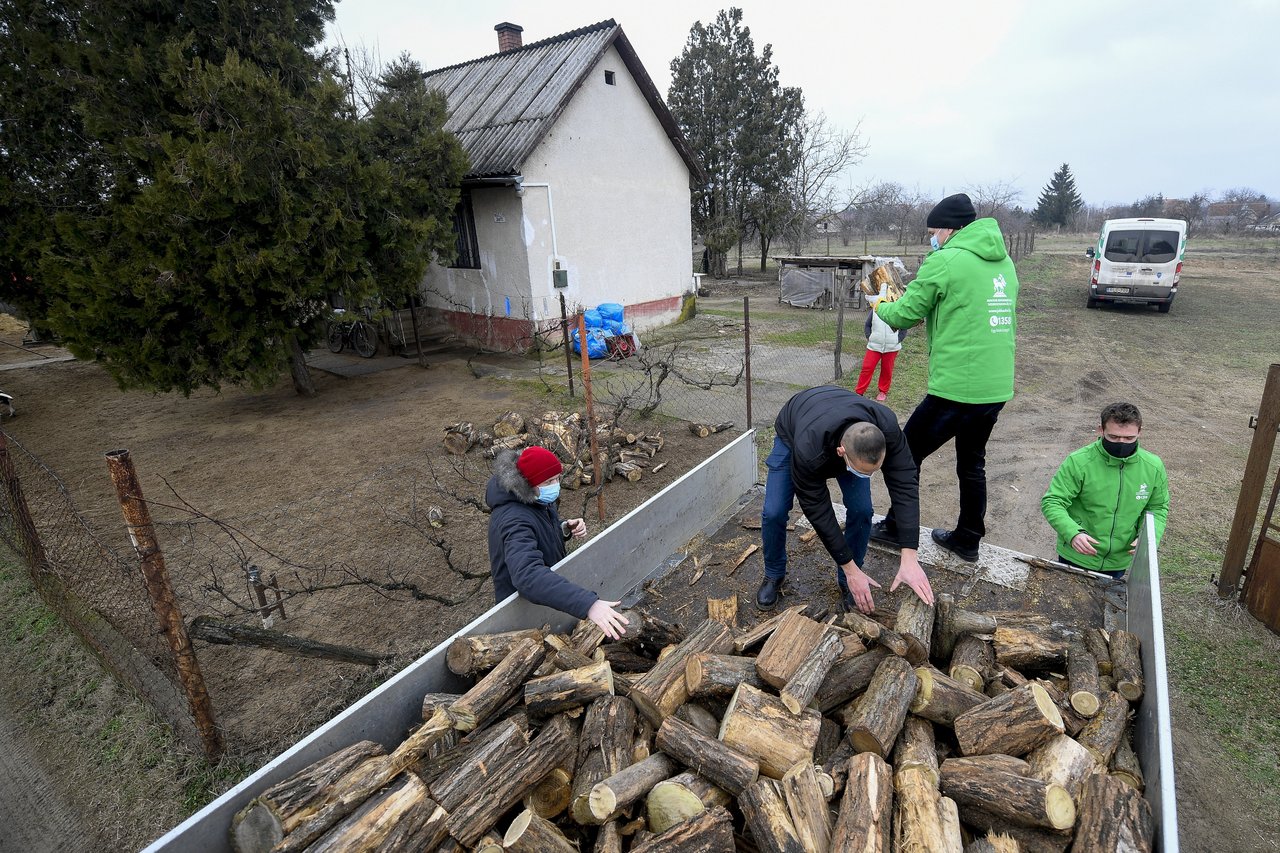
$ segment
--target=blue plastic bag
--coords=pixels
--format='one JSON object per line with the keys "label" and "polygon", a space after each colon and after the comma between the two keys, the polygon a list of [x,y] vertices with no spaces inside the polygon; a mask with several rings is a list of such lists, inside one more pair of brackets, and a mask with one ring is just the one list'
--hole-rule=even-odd
{"label": "blue plastic bag", "polygon": [[599,305],[596,309],[605,321],[612,320],[619,322],[623,321],[624,306],[617,303],[604,303]]}
{"label": "blue plastic bag", "polygon": [[[601,328],[587,329],[587,353],[590,360],[607,356],[608,350],[605,334]],[[573,347],[574,352],[582,352],[578,330],[574,329],[572,333]]]}
{"label": "blue plastic bag", "polygon": [[596,329],[603,328],[604,324],[602,315],[598,311],[589,309],[584,312],[585,325],[589,329]]}

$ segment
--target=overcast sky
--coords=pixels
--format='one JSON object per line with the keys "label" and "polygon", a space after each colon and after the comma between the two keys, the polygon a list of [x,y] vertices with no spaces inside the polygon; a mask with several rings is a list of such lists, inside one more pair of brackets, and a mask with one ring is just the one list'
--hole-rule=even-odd
{"label": "overcast sky", "polygon": [[[836,125],[850,130],[860,122],[870,152],[847,178],[854,186],[888,179],[937,197],[970,186],[1006,182],[1023,190],[1022,204],[1030,208],[1056,168],[1069,162],[1082,196],[1091,204],[1121,203],[1159,192],[1173,198],[1246,186],[1280,198],[1280,0],[1170,0],[1160,3],[1129,3],[1112,0],[949,2],[745,2],[739,2],[758,50],[770,42],[783,84],[802,88],[808,110],[823,110]],[[612,17],[621,25],[662,95],[668,93],[671,60],[681,53],[693,21],[710,22],[725,4],[698,0],[599,3],[574,0],[538,3],[489,0],[445,4],[411,0],[340,0],[329,40],[375,50],[384,62],[405,51],[430,70],[497,52],[494,25],[507,20],[522,26],[525,44]]]}

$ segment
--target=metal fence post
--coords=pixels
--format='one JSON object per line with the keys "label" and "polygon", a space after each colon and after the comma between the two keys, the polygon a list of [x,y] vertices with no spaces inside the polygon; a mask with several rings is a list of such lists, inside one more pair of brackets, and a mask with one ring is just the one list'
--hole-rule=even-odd
{"label": "metal fence post", "polygon": [[215,724],[210,700],[198,662],[172,588],[162,552],[128,450],[117,450],[105,455],[130,538],[140,559],[144,581],[162,632],[166,638],[206,755],[211,759],[218,757],[223,749],[222,737]]}
{"label": "metal fence post", "polygon": [[580,311],[577,315],[577,319],[582,366],[582,378],[588,418],[589,442],[593,463],[593,481],[597,490],[598,518],[602,523],[605,519],[605,504],[604,500],[602,466],[600,461],[597,436],[597,425],[593,405],[589,358],[584,313]]}
{"label": "metal fence post", "polygon": [[563,293],[559,293],[559,298],[562,320],[562,328],[564,337],[569,393],[570,398],[574,397],[574,387],[571,340],[565,297]]}
{"label": "metal fence post", "polygon": [[744,316],[744,358],[746,393],[746,426],[748,430],[752,428],[752,390],[751,367],[750,325],[749,302],[749,296],[743,296]]}
{"label": "metal fence post", "polygon": [[17,534],[20,539],[33,583],[40,585],[39,575],[46,567],[46,553],[33,520],[10,454],[5,434],[0,431],[0,475]]}
{"label": "metal fence post", "polygon": [[838,303],[834,353],[834,381],[839,381],[843,373],[841,361],[845,302],[845,297],[842,286],[836,285]]}

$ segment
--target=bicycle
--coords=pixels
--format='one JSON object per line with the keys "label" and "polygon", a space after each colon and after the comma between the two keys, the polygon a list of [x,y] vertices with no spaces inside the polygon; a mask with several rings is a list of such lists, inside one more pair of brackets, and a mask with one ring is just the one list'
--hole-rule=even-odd
{"label": "bicycle", "polygon": [[376,327],[370,323],[359,319],[347,321],[336,319],[329,322],[326,335],[328,348],[332,353],[339,353],[348,345],[358,354],[365,358],[371,358],[376,354],[378,346],[378,333]]}

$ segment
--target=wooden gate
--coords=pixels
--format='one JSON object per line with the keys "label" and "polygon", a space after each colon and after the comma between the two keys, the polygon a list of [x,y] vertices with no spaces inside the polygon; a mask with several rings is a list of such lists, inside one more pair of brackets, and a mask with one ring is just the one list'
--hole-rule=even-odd
{"label": "wooden gate", "polygon": [[1277,499],[1280,494],[1280,470],[1278,468],[1269,502],[1266,509],[1256,546],[1246,574],[1243,592],[1243,600],[1249,612],[1274,632],[1280,633],[1280,522],[1275,515]]}

